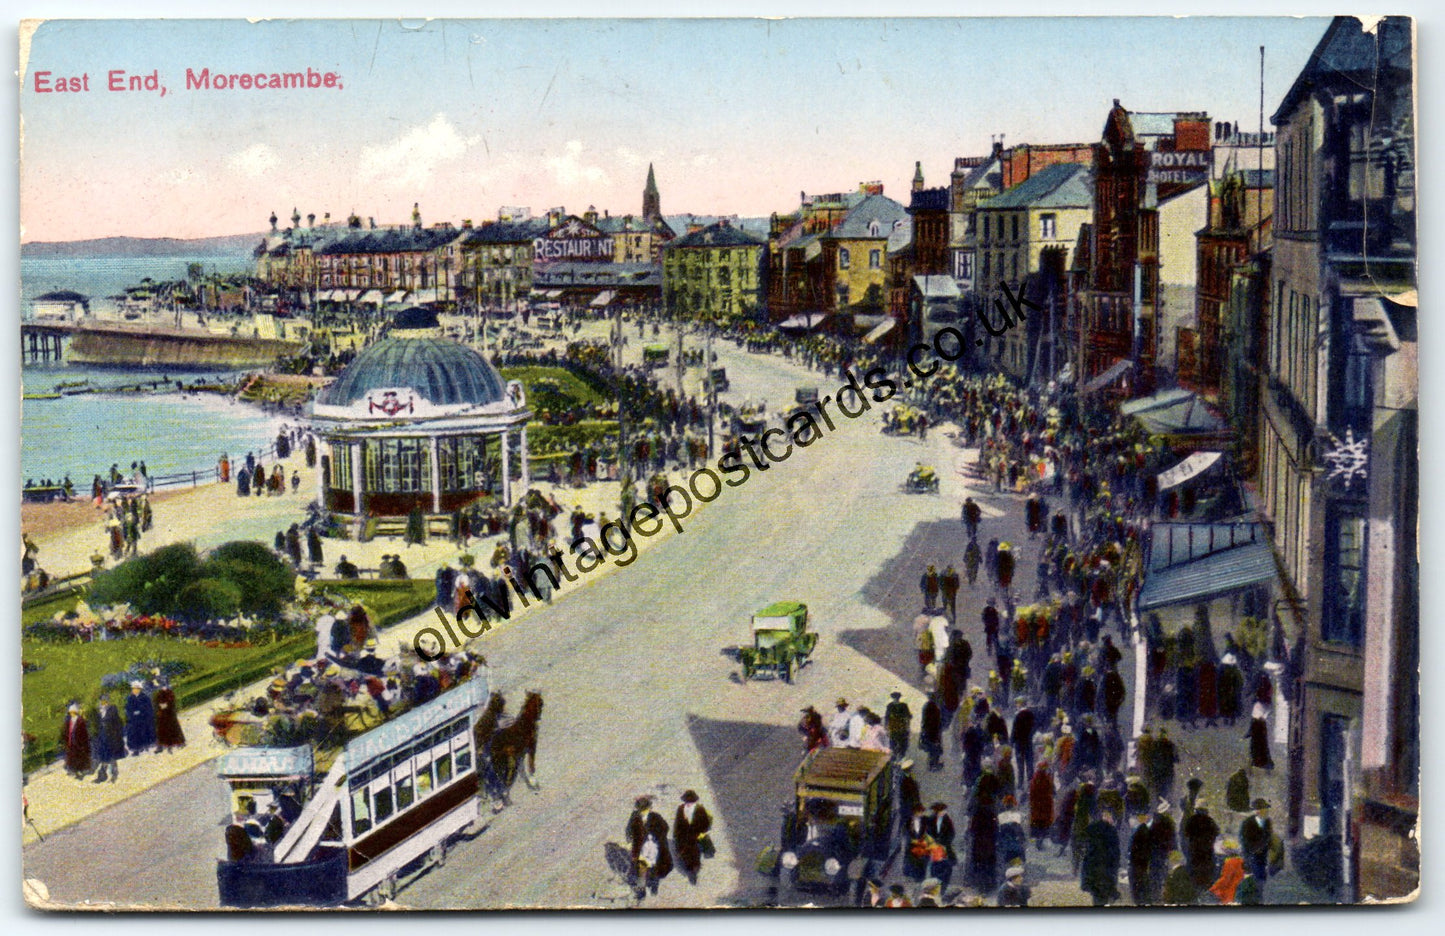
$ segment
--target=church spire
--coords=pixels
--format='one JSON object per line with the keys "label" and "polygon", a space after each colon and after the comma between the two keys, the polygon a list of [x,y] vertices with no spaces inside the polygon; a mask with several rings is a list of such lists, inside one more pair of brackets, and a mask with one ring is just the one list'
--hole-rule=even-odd
{"label": "church spire", "polygon": [[642,215],[645,219],[652,220],[661,218],[660,201],[660,195],[657,187],[653,165],[650,162],[643,196]]}

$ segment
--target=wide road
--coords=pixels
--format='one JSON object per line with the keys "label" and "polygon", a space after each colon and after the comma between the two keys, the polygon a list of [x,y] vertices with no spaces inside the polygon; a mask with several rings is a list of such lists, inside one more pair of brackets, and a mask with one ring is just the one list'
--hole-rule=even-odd
{"label": "wide road", "polygon": [[[695,788],[714,815],[718,857],[706,864],[697,888],[675,874],[645,906],[745,905],[762,900],[763,884],[752,869],[758,850],[775,840],[802,747],[794,726],[804,705],[826,710],[840,694],[881,711],[891,690],[901,689],[916,714],[922,705],[910,621],[918,609],[920,562],[960,562],[963,540],[957,517],[966,482],[953,468],[963,453],[937,432],[925,442],[881,436],[877,407],[857,420],[835,420],[838,429],[723,495],[685,523],[685,530],[626,568],[614,568],[564,592],[553,606],[475,641],[491,662],[493,685],[507,694],[512,711],[529,688],[545,696],[539,755],[539,793],[518,785],[513,804],[475,838],[458,845],[447,862],[402,891],[398,903],[423,908],[601,906],[627,902],[604,860],[605,844],[619,841],[634,797],[651,792],[669,821],[682,789]],[[214,859],[220,855],[224,792],[211,767],[205,765],[25,849],[25,876],[43,881],[55,902],[215,907]],[[807,602],[821,640],[797,684],[740,681],[728,648],[750,640],[749,616],[779,598]],[[817,385],[830,394],[839,382],[778,359],[745,355],[722,341],[716,347],[740,396],[767,396],[773,409],[789,405],[796,385]],[[918,460],[936,464],[944,481],[941,496],[903,494],[899,483]],[[975,630],[982,589],[960,601],[960,618]],[[984,498],[990,516],[1020,513],[1018,499]],[[1032,590],[1032,548],[1020,555],[1020,584]]]}

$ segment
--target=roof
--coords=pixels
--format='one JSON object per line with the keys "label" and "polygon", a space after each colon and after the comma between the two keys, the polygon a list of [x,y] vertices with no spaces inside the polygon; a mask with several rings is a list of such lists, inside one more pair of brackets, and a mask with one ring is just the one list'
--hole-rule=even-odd
{"label": "roof", "polygon": [[1086,208],[1092,205],[1091,173],[1087,167],[1077,164],[1058,164],[1044,169],[979,206],[980,210],[1009,209],[1032,207],[1075,207]]}
{"label": "roof", "polygon": [[909,216],[898,226],[892,232],[889,236],[886,248],[887,252],[891,254],[910,246],[913,239],[913,228],[912,217]]}
{"label": "roof", "polygon": [[435,338],[391,338],[381,340],[362,351],[335,381],[320,392],[316,403],[329,406],[350,406],[362,401],[371,393],[380,389],[407,388],[434,405],[489,404],[505,399],[506,383],[496,369],[477,352],[457,342]]}
{"label": "roof", "polygon": [[1305,95],[1337,81],[1348,83],[1352,92],[1375,88],[1383,78],[1379,73],[1384,68],[1408,71],[1412,68],[1411,47],[1411,22],[1408,17],[1390,16],[1380,18],[1368,34],[1359,18],[1350,16],[1336,16],[1270,119],[1277,126],[1283,123]]}
{"label": "roof", "polygon": [[54,290],[35,297],[32,301],[41,302],[84,303],[88,302],[89,297],[70,290]]}
{"label": "roof", "polygon": [[860,792],[864,791],[871,783],[888,765],[890,756],[887,752],[844,747],[819,748],[810,753],[800,765],[795,776],[796,782],[815,787],[827,787]]}
{"label": "roof", "polygon": [[800,602],[788,601],[778,601],[756,612],[755,616],[764,617],[776,617],[794,614],[806,610],[806,605]]}
{"label": "roof", "polygon": [[912,279],[913,284],[925,299],[958,299],[961,294],[956,282],[951,276],[943,275],[915,275]]}
{"label": "roof", "polygon": [[948,188],[944,187],[917,190],[913,192],[910,200],[909,211],[947,211],[950,206],[950,193]]}
{"label": "roof", "polygon": [[380,228],[376,229],[346,228],[339,236],[316,247],[314,252],[321,255],[393,253],[426,251],[438,248],[458,238],[460,232],[451,228]]}
{"label": "roof", "polygon": [[[894,231],[894,222],[902,221],[908,217],[907,209],[896,201],[884,195],[868,195],[851,207],[842,221],[824,236],[835,238],[862,239],[867,238],[888,238]],[[870,226],[873,221],[877,222],[876,233]]]}
{"label": "roof", "polygon": [[1202,399],[1191,391],[1179,389],[1162,392],[1150,397],[1130,401],[1120,406],[1120,415],[1132,416],[1151,434],[1170,435],[1209,434],[1221,432],[1227,428],[1223,420],[1208,409]]}
{"label": "roof", "polygon": [[1000,187],[1002,169],[1000,160],[996,157],[990,157],[985,162],[971,170],[965,178],[963,185],[965,190],[980,188],[988,188],[996,190]]}
{"label": "roof", "polygon": [[546,217],[538,217],[520,221],[511,221],[486,224],[467,233],[463,240],[463,245],[498,243],[528,243],[546,233],[550,226]]}
{"label": "roof", "polygon": [[677,238],[666,245],[666,250],[681,249],[762,246],[766,242],[724,221],[720,221],[700,230],[694,231]]}
{"label": "roof", "polygon": [[1255,522],[1239,523],[1157,523],[1150,529],[1148,561],[1139,600],[1140,610],[1194,602],[1272,581],[1276,575],[1276,566],[1268,535],[1262,524]]}
{"label": "roof", "polygon": [[1116,362],[1108,368],[1087,381],[1083,388],[1082,392],[1086,394],[1096,392],[1113,383],[1133,369],[1133,361],[1125,359]]}

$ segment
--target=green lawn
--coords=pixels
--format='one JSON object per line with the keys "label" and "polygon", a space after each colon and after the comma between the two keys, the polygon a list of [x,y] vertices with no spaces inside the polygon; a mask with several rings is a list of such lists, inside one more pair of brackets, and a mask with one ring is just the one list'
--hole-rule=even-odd
{"label": "green lawn", "polygon": [[540,366],[504,367],[501,372],[505,380],[521,380],[527,393],[528,406],[535,412],[546,409],[570,405],[572,401],[587,403],[600,403],[604,401],[602,395],[577,376],[564,368]]}
{"label": "green lawn", "polygon": [[[208,647],[198,641],[156,636],[140,636],[108,641],[60,643],[22,637],[23,661],[44,667],[22,677],[23,729],[38,739],[23,761],[27,771],[51,760],[56,752],[59,728],[68,702],[77,697],[89,711],[101,691],[100,678],[144,660],[175,660],[191,664],[192,670],[174,683],[178,704],[183,710],[244,686],[315,652],[315,633],[307,632],[252,647],[229,649]],[[425,610],[436,596],[434,584],[430,579],[399,581],[316,582],[317,586],[367,606],[378,629],[390,626]],[[79,596],[74,594],[45,602],[25,610],[21,618],[27,624],[73,608]]]}

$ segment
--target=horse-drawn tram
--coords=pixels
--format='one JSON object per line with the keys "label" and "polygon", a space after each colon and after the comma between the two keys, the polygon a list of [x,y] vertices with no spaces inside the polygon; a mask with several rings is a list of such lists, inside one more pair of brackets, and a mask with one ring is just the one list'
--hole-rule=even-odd
{"label": "horse-drawn tram", "polygon": [[364,899],[375,904],[395,896],[401,876],[417,865],[420,871],[444,861],[449,841],[480,819],[479,755],[474,734],[479,719],[489,712],[486,671],[482,668],[452,688],[348,739],[339,747],[311,743],[289,747],[241,747],[221,757],[218,773],[228,785],[233,822],[226,832],[228,858],[219,861],[217,874],[221,904],[236,907],[299,905],[332,906]]}

